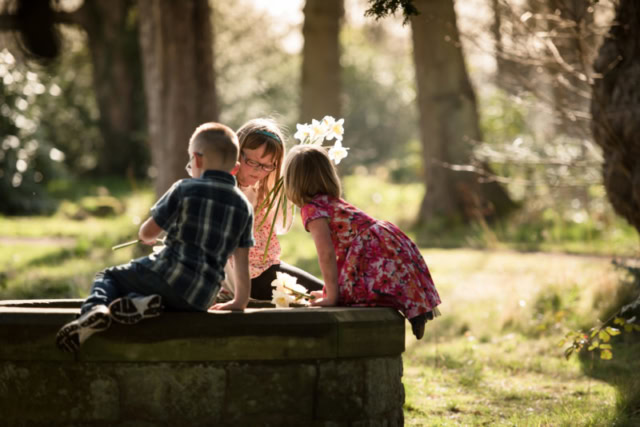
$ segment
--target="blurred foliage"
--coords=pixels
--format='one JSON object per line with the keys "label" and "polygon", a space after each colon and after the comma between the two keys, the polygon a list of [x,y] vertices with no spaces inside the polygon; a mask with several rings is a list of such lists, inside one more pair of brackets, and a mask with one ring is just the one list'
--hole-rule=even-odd
{"label": "blurred foliage", "polygon": [[62,164],[63,153],[56,149],[40,127],[38,119],[33,117],[30,110],[39,108],[34,105],[37,98],[58,93],[59,89],[55,84],[45,85],[39,79],[37,74],[27,71],[16,63],[15,58],[4,48],[0,53],[0,93],[3,103],[0,109],[0,197],[3,201],[0,205],[0,213],[12,215],[50,213],[55,209],[55,203],[48,193],[46,186],[49,181],[63,175],[65,170]]}
{"label": "blurred foliage", "polygon": [[276,30],[271,21],[271,17],[264,11],[257,10],[249,0],[241,0],[233,2],[215,2],[213,6],[216,82],[218,100],[221,112],[220,121],[236,129],[248,120],[259,117],[270,117],[290,129],[295,129],[295,124],[298,117],[300,60],[299,56],[286,51],[284,47],[285,33],[295,29],[286,27]]}
{"label": "blurred foliage", "polygon": [[[341,163],[340,172],[348,175],[358,166],[369,168],[386,165],[397,171],[392,177],[413,182],[420,168],[420,156],[406,156],[410,141],[417,142],[417,132],[414,77],[409,45],[390,32],[386,22],[367,22],[362,26],[346,25],[341,32],[342,58],[343,116],[345,120],[345,136],[344,145],[351,148],[350,155]],[[254,8],[249,0],[214,4],[214,23],[216,50],[216,78],[221,109],[221,121],[237,128],[248,119],[265,116],[274,118],[293,134],[298,117],[301,55],[287,51],[286,34],[296,29],[280,25],[274,27],[271,16]],[[415,153],[415,143],[409,151]],[[294,143],[290,137],[289,145]]]}
{"label": "blurred foliage", "polygon": [[[351,173],[357,166],[370,168],[385,165],[395,172],[391,176],[399,180],[416,181],[421,157],[419,153],[415,153],[415,145],[408,145],[412,141],[417,142],[417,113],[415,103],[415,86],[413,69],[408,45],[400,40],[386,28],[383,23],[368,23],[361,27],[348,27],[343,30],[341,39],[344,50],[342,56],[344,100],[345,134],[344,145],[351,148],[350,154],[340,165],[340,170],[344,173]],[[410,152],[418,155],[408,156]]]}

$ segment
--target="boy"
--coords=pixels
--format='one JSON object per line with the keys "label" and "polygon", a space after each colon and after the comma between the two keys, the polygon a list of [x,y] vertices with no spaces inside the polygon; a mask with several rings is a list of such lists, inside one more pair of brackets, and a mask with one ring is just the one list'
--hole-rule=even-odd
{"label": "boy", "polygon": [[109,268],[97,274],[89,296],[82,304],[80,317],[62,327],[57,334],[56,343],[62,351],[76,351],[85,340],[94,333],[108,329],[112,320],[131,325],[145,318],[159,315],[163,307],[174,310],[206,312],[220,289],[220,283],[224,278],[224,266],[230,255],[237,268],[235,279],[239,285],[234,299],[224,304],[217,304],[212,309],[242,310],[247,306],[250,290],[248,259],[249,247],[253,246],[253,208],[244,195],[237,187],[232,173],[239,167],[238,158],[239,148],[237,136],[229,127],[216,123],[206,123],[197,128],[190,139],[188,148],[189,160],[186,168],[193,179],[178,180],[151,208],[151,216],[140,226],[139,239],[146,244],[153,245],[162,231],[167,232],[163,248],[158,252],[122,265]]}

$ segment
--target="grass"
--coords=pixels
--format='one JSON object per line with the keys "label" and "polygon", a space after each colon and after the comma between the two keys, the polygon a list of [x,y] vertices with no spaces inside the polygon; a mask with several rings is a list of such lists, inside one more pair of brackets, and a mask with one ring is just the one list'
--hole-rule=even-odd
{"label": "grass", "polygon": [[[637,237],[617,220],[610,222],[610,228],[594,234],[574,224],[568,232],[561,223],[530,224],[520,230],[470,228],[465,236],[449,239],[450,249],[435,248],[433,240],[422,250],[441,295],[443,316],[427,324],[425,339],[416,342],[407,327],[403,382],[406,392],[404,411],[406,425],[419,426],[488,425],[521,426],[628,426],[640,424],[640,382],[638,378],[640,341],[628,335],[615,337],[614,358],[604,362],[587,353],[566,361],[558,342],[568,330],[588,329],[609,314],[618,296],[637,292],[626,285],[624,273],[611,264],[611,255],[637,256]],[[61,183],[56,191],[70,202],[51,217],[0,218],[0,298],[85,297],[95,272],[107,266],[118,264],[147,252],[140,245],[112,252],[112,245],[134,238],[139,222],[145,218],[154,197],[148,187],[133,193],[120,180],[107,189],[88,181],[77,187]],[[377,176],[356,176],[344,178],[346,199],[377,218],[393,221],[414,236],[409,227],[423,193],[420,185],[390,185]],[[319,275],[314,244],[297,217],[292,231],[280,238],[284,260]],[[103,196],[114,196],[125,206],[123,211],[107,217],[86,216],[81,219],[71,219],[77,207]],[[539,252],[540,247],[554,252]]]}
{"label": "grass", "polygon": [[[540,426],[611,425],[621,416],[615,408],[620,404],[616,381],[625,376],[633,376],[640,364],[628,355],[618,352],[612,361],[598,361],[598,366],[586,373],[584,365],[578,358],[564,360],[563,349],[556,344],[567,331],[595,321],[600,307],[599,295],[613,291],[620,282],[620,273],[606,258],[536,253],[518,253],[506,251],[450,250],[432,250],[423,251],[443,300],[442,308],[443,316],[427,325],[427,336],[418,342],[407,332],[407,350],[404,356],[405,367],[404,382],[406,388],[405,421],[407,425],[525,425]],[[544,314],[556,314],[561,312],[568,313],[562,316],[551,316],[555,322],[543,322]],[[614,376],[605,372],[615,365],[621,370]]]}

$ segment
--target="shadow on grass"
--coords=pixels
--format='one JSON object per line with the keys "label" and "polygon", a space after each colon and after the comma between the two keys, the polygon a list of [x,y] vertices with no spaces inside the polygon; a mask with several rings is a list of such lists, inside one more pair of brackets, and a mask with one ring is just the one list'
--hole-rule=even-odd
{"label": "shadow on grass", "polygon": [[[583,371],[591,377],[606,382],[617,389],[616,410],[615,426],[640,426],[640,377],[638,373],[640,369],[640,333],[619,328],[621,332],[620,336],[615,336],[610,340],[612,356],[611,360],[602,360],[597,351],[587,351],[583,349],[579,355]],[[631,280],[620,284],[623,291],[617,295],[610,307],[604,310],[606,316],[615,315],[625,319],[629,322],[637,324],[640,316],[640,268],[622,265],[620,266],[629,270]],[[622,313],[618,312],[622,306]]]}

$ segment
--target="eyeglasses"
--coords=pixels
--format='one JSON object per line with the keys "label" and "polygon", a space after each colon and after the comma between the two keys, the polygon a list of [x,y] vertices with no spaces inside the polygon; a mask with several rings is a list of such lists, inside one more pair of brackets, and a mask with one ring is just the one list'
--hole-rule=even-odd
{"label": "eyeglasses", "polygon": [[192,153],[194,154],[190,155],[189,160],[185,167],[185,169],[189,176],[192,176],[192,168],[191,164],[194,157],[197,156],[201,157],[204,155],[203,154],[198,152],[194,152]]}
{"label": "eyeglasses", "polygon": [[276,169],[276,165],[274,164],[263,164],[248,158],[244,152],[241,152],[241,157],[244,162],[249,166],[255,169],[262,169],[263,171],[270,172],[274,171]]}

